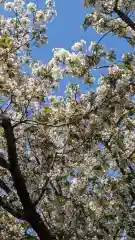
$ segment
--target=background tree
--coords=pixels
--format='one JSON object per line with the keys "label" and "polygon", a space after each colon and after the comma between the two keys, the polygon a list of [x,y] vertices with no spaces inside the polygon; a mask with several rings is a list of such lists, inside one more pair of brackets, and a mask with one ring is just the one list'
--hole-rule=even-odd
{"label": "background tree", "polygon": [[[36,4],[30,3],[26,6],[23,0],[14,0],[14,2],[5,3],[4,7],[15,15],[11,18],[1,17],[0,33],[1,69],[0,73],[1,85],[1,95],[6,96],[6,102],[1,98],[0,132],[1,136],[0,181],[0,186],[3,191],[0,197],[1,213],[1,239],[28,239],[30,235],[26,231],[29,225],[35,230],[38,236],[32,238],[47,239],[75,240],[82,239],[120,239],[124,233],[130,239],[134,239],[134,222],[135,214],[134,210],[135,192],[134,169],[135,143],[134,139],[135,129],[134,115],[135,111],[134,97],[135,93],[134,83],[135,73],[134,66],[135,58],[134,53],[124,53],[121,61],[117,62],[115,51],[106,51],[102,44],[92,42],[88,49],[84,40],[75,43],[70,51],[63,49],[53,49],[53,59],[46,64],[31,60],[32,40],[38,46],[47,43],[46,26],[56,12],[53,8],[54,3],[48,0],[45,10],[38,10]],[[95,7],[95,11],[87,16],[83,27],[92,26],[99,32],[104,32],[103,38],[109,31],[127,39],[134,46],[134,25],[133,16],[128,15],[134,11],[134,1],[130,1],[130,5],[123,0],[118,2],[114,1],[91,1],[85,1],[86,7]],[[95,69],[104,68],[103,59],[109,71],[99,79],[99,84],[96,90],[82,95],[78,84],[68,84],[66,91],[66,97],[51,96],[51,90],[58,86],[60,80],[66,76],[72,76],[80,79],[86,84],[93,85],[94,77],[91,70]],[[25,62],[31,69],[31,75],[25,74],[21,69]],[[110,167],[117,176],[113,177],[109,171]],[[118,15],[115,21],[115,14]]]}

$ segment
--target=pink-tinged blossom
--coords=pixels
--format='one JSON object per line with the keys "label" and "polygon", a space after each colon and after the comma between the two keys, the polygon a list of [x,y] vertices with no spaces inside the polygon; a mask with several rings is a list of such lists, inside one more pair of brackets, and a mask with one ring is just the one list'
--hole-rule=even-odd
{"label": "pink-tinged blossom", "polygon": [[109,67],[108,70],[109,74],[118,74],[116,73],[120,72],[120,70],[118,66],[116,64],[115,66]]}

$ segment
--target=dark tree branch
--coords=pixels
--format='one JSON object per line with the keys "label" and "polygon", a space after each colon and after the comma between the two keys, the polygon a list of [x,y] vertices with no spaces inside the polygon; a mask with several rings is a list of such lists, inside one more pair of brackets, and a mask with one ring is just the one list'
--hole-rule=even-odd
{"label": "dark tree branch", "polygon": [[10,164],[8,163],[7,162],[5,159],[0,156],[0,167],[4,168],[8,170],[10,170]]}
{"label": "dark tree branch", "polygon": [[117,8],[117,4],[114,8],[114,12],[129,26],[133,29],[131,30],[134,30],[135,32],[135,23],[123,12]]}
{"label": "dark tree branch", "polygon": [[24,214],[23,210],[14,206],[10,203],[7,202],[5,198],[4,200],[0,195],[0,206],[5,210],[10,213],[10,214],[16,218],[23,220],[25,220],[24,215]]}
{"label": "dark tree branch", "polygon": [[128,157],[129,160],[133,155],[135,153],[135,149],[133,149],[133,150]]}
{"label": "dark tree branch", "polygon": [[11,190],[1,178],[0,181],[0,188],[2,188],[8,195],[11,191]]}
{"label": "dark tree branch", "polygon": [[126,173],[123,167],[122,166],[121,164],[120,166],[119,160],[118,160],[116,155],[114,154],[112,154],[111,146],[109,146],[108,142],[104,142],[103,140],[105,146],[110,152],[112,155],[116,160],[117,165],[122,175],[125,176],[127,177],[125,177],[125,180],[129,187],[129,193],[133,200],[134,202],[135,200],[135,193],[132,188],[130,184],[131,184],[130,180],[129,180],[128,176],[125,175],[127,174]]}
{"label": "dark tree branch", "polygon": [[[42,199],[44,195],[47,188],[47,186],[49,182],[50,178],[49,180],[49,177],[46,177],[45,182],[38,197],[34,202],[34,206],[36,206]],[[57,155],[57,152],[54,157],[51,165],[50,170],[52,169]]]}
{"label": "dark tree branch", "polygon": [[115,3],[115,8],[119,7],[118,6],[118,4],[119,0],[116,0]]}
{"label": "dark tree branch", "polygon": [[1,116],[1,124],[4,130],[5,136],[7,142],[8,154],[8,160],[10,164],[10,172],[12,176],[13,182],[20,200],[22,204],[24,210],[24,214],[26,221],[30,224],[37,234],[40,240],[50,240],[54,239],[49,231],[45,225],[42,219],[38,213],[37,213],[34,205],[31,200],[25,184],[25,180],[22,174],[18,163],[16,147],[14,134],[13,132],[13,128],[11,124],[11,122],[9,118],[5,116]]}
{"label": "dark tree branch", "polygon": [[49,182],[49,178],[47,178],[43,187],[42,188],[41,192],[38,197],[35,201],[34,204],[35,206],[40,202],[43,197],[46,190],[47,186]]}

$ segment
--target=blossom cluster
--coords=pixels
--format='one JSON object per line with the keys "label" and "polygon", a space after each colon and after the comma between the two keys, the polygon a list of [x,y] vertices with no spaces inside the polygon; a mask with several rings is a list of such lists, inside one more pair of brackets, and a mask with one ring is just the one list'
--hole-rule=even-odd
{"label": "blossom cluster", "polygon": [[[135,146],[134,138],[135,134],[135,104],[134,100],[135,92],[135,53],[124,53],[120,63],[116,62],[116,54],[114,50],[106,51],[103,45],[92,41],[87,48],[86,40],[81,40],[73,44],[70,51],[63,48],[54,48],[52,59],[46,64],[32,60],[32,44],[39,46],[47,43],[46,24],[51,21],[56,13],[54,9],[55,5],[52,0],[47,0],[45,10],[39,10],[37,4],[31,2],[26,5],[24,0],[16,0],[4,3],[4,9],[10,11],[15,15],[11,17],[0,16],[0,91],[7,99],[6,105],[2,104],[1,110],[7,113],[11,121],[14,132],[18,163],[25,179],[26,186],[30,197],[48,228],[59,240],[61,236],[71,240],[82,239],[91,240],[104,239],[120,239],[124,229],[130,237],[134,223],[135,212],[133,208],[135,181],[134,182]],[[133,31],[120,19],[111,19],[110,15],[116,1],[95,1],[86,0],[84,4],[88,7],[94,3],[96,11],[88,16],[86,25],[91,25],[99,32],[105,32],[109,27],[113,28],[112,32],[121,37],[134,37]],[[52,91],[58,87],[61,80],[65,77],[70,76],[79,79],[81,83],[93,86],[94,80],[93,70],[102,69],[103,61],[108,65],[106,73],[102,75],[95,90],[82,93],[78,84],[69,84],[66,88],[64,96],[53,96]],[[14,239],[24,238],[28,224],[24,222],[15,225],[15,219],[3,209],[1,213],[2,225],[2,239],[10,239],[14,233]],[[15,214],[23,212],[22,206],[17,194],[14,183],[9,170],[3,167],[0,161],[0,175],[8,187],[2,199],[15,207]],[[8,162],[7,142],[1,125],[0,136],[1,156]],[[134,1],[129,1],[130,5],[124,0],[120,0],[119,9],[125,3],[130,10],[134,8]],[[32,73],[28,76],[22,69],[23,64],[28,64]],[[38,200],[42,193],[44,189],[44,195]],[[103,13],[104,9],[108,13]],[[117,27],[116,31],[113,26]]]}

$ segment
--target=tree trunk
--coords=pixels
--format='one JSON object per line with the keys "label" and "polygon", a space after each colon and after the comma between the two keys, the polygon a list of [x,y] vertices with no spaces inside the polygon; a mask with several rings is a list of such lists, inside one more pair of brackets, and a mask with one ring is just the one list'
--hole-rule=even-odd
{"label": "tree trunk", "polygon": [[25,180],[22,173],[21,172],[18,162],[17,155],[15,140],[13,129],[11,122],[9,118],[3,116],[2,120],[2,124],[1,124],[4,130],[5,136],[7,142],[8,154],[8,160],[10,165],[10,169],[9,170],[12,176],[13,182],[17,192],[19,198],[22,204],[24,212],[24,216],[26,220],[36,232],[40,240],[53,240],[55,239],[51,234],[47,227],[45,225],[42,219],[38,213],[37,214],[36,209],[30,198],[29,194],[26,187]]}
{"label": "tree trunk", "polygon": [[40,240],[52,240],[56,239],[54,238],[53,237],[45,225],[39,214],[37,213],[33,206],[31,206],[31,208],[24,211],[26,211],[25,214],[27,220],[30,224],[31,226],[37,234]]}

